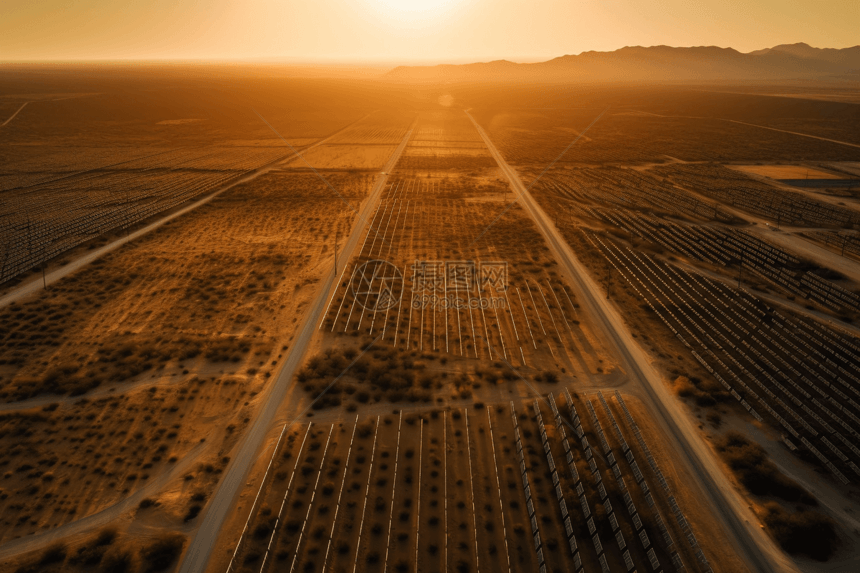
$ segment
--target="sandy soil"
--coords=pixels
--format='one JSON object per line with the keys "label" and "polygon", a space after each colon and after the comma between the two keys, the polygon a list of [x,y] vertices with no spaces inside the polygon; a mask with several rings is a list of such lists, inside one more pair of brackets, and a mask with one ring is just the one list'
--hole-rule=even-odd
{"label": "sandy soil", "polygon": [[[214,479],[172,485],[162,501],[158,490],[150,494],[160,505],[163,525],[182,523],[192,493],[202,490],[207,498],[253,410],[254,397],[265,387],[297,324],[293,316],[307,304],[312,284],[329,268],[325,261],[332,253],[326,242],[338,225],[345,235],[353,215],[342,203],[331,208],[328,189],[314,175],[273,172],[224,193],[205,206],[108,255],[87,268],[55,284],[51,290],[3,310],[12,327],[2,348],[7,357],[3,372],[3,390],[8,400],[25,393],[79,391],[81,380],[92,386],[95,372],[103,376],[99,384],[114,392],[97,400],[62,401],[58,406],[3,415],[3,439],[17,442],[6,449],[3,463],[9,468],[0,487],[10,494],[33,489],[31,473],[38,473],[43,484],[40,495],[50,502],[31,503],[7,494],[3,511],[4,539],[45,530],[85,517],[132,495],[177,463],[205,435],[207,448],[196,455],[199,465],[214,468],[200,473]],[[60,346],[32,344],[25,348],[11,343],[19,329],[29,328],[29,319],[62,307],[72,309],[61,328],[52,328],[48,342],[56,340]],[[360,202],[368,188],[365,175],[328,174],[343,194]],[[51,428],[58,420],[96,420],[95,432],[71,424],[51,440],[41,438],[39,427]],[[14,429],[29,419],[40,421],[27,441],[16,438]],[[153,423],[153,396],[161,396],[163,414]],[[24,458],[48,462],[25,470]],[[112,351],[128,347],[127,354],[113,362]],[[57,472],[54,467],[63,467],[62,479],[46,480]],[[197,246],[200,235],[209,237],[205,250]],[[112,434],[125,437],[105,442],[102,437]],[[271,312],[251,313],[249,308],[269,308]],[[135,358],[146,348],[153,349],[148,357]],[[97,462],[78,461],[82,452]],[[165,271],[171,268],[184,268],[183,275]],[[110,296],[101,296],[98,285],[109,290]],[[200,349],[196,355],[185,355],[192,346]],[[46,363],[39,369],[33,356]]]}
{"label": "sandy soil", "polygon": [[[596,285],[589,278],[556,229],[550,226],[549,219],[525,190],[516,173],[510,171],[511,184],[519,191],[522,201],[526,204],[561,259],[565,262],[567,271],[588,295],[586,304],[595,317],[602,317],[604,327],[608,337],[616,341],[616,347],[625,357],[625,367],[642,383],[641,387],[654,402],[652,407],[661,410],[663,425],[680,443],[688,464],[696,470],[698,480],[704,482],[701,490],[718,499],[711,498],[712,507],[728,502],[732,509],[723,512],[722,517],[726,526],[730,528],[737,543],[744,544],[745,559],[755,558],[758,567],[773,567],[776,562],[780,568],[785,560],[769,540],[743,522],[746,515],[736,495],[731,491],[726,498],[725,478],[691,428],[690,420],[674,400],[668,396],[662,381],[650,365],[646,363],[642,351],[632,340],[624,328],[617,312],[609,308]],[[495,152],[500,166],[505,167],[505,161]]]}
{"label": "sandy soil", "polygon": [[299,169],[305,168],[324,169],[381,169],[394,150],[395,145],[350,145],[343,144],[322,146],[302,154],[302,158],[289,162],[288,167]]}
{"label": "sandy soil", "polygon": [[[401,178],[393,179],[371,224],[371,229],[359,259],[344,272],[348,277],[362,261],[383,258],[400,268],[409,292],[413,261],[504,261],[507,270],[508,290],[495,292],[493,296],[504,297],[504,306],[495,310],[426,308],[414,311],[405,304],[383,314],[381,326],[357,304],[345,279],[332,301],[325,323],[326,331],[370,337],[375,329],[385,333],[380,342],[425,352],[432,351],[458,356],[471,355],[486,360],[500,359],[515,366],[556,363],[564,371],[583,376],[612,372],[613,365],[587,323],[578,320],[575,293],[558,280],[558,272],[542,241],[517,204],[501,203],[507,195],[505,182],[499,179],[497,167],[484,168],[482,162],[471,162],[478,150],[489,161],[489,151],[477,148],[481,141],[473,126],[461,112],[453,110],[420,114],[412,139],[396,172]],[[428,161],[418,167],[408,155],[417,147]],[[451,160],[464,163],[457,169],[433,162]],[[468,296],[449,287],[450,295]],[[463,153],[462,142],[469,142],[468,152]]]}
{"label": "sandy soil", "polygon": [[[337,266],[333,266],[332,273],[315,292],[312,304],[301,316],[301,320],[295,319],[300,330],[292,349],[285,358],[275,382],[264,396],[265,400],[251,428],[240,447],[236,461],[229,469],[206,513],[206,519],[192,540],[188,556],[183,562],[181,571],[204,571],[208,565],[218,567],[210,557],[215,547],[237,547],[241,545],[243,533],[230,528],[221,528],[226,519],[241,519],[231,512],[235,499],[240,493],[250,472],[277,413],[284,408],[290,421],[305,414],[310,405],[300,399],[284,401],[286,396],[296,394],[291,383],[309,347],[314,348],[312,335],[324,312],[325,304],[337,274]],[[357,213],[359,221],[366,221],[370,213],[376,206],[386,182],[385,175],[374,178],[373,187],[362,208]],[[363,227],[355,225],[340,253],[348,259],[356,249]],[[385,170],[392,169],[412,133],[406,130],[400,144],[390,158]],[[220,565],[229,564],[229,559],[216,551],[214,556],[225,560]]]}
{"label": "sandy soil", "polygon": [[[709,518],[711,514],[708,505],[685,486],[692,478],[687,468],[678,462],[675,454],[667,449],[665,439],[659,426],[653,423],[645,405],[634,396],[623,395],[625,402],[643,433],[647,444],[671,488],[672,492],[678,499],[687,517],[696,525],[695,534],[706,555],[718,556],[712,560],[713,570],[727,572],[740,570],[745,567],[739,555],[727,553],[721,549],[730,543],[725,531]],[[620,424],[624,419],[623,413],[614,399],[609,401],[616,419]],[[644,470],[649,467],[641,450],[637,453],[640,466]],[[671,510],[664,506],[662,510],[667,524],[671,521]],[[652,483],[655,489],[660,489],[655,479]],[[630,438],[631,447],[635,446],[635,439]],[[608,431],[610,427],[604,427],[604,431]]]}
{"label": "sandy soil", "polygon": [[844,176],[800,165],[729,165],[730,168],[747,173],[750,173],[774,179],[842,179]]}
{"label": "sandy soil", "polygon": [[796,234],[783,232],[776,232],[771,228],[754,226],[751,231],[797,255],[817,263],[827,268],[833,269],[845,275],[854,285],[847,284],[847,288],[856,288],[855,284],[860,286],[860,262],[841,255]]}
{"label": "sandy soil", "polygon": [[[576,240],[584,204],[574,214],[537,207],[507,165],[462,111],[451,107],[418,113],[400,105],[400,111],[379,110],[305,156],[347,200],[342,201],[300,161],[230,190],[191,212],[0,313],[11,332],[0,346],[0,392],[6,401],[30,397],[24,408],[0,409],[0,471],[0,556],[45,548],[47,542],[68,534],[71,552],[93,541],[95,525],[114,524],[135,555],[157,531],[178,531],[187,541],[182,571],[224,571],[235,552],[235,571],[298,569],[311,571],[394,570],[537,570],[537,560],[508,406],[514,401],[545,556],[551,571],[575,569],[532,406],[535,394],[572,392],[612,505],[637,570],[651,569],[634,522],[627,514],[585,403],[593,404],[617,458],[620,447],[593,391],[604,390],[656,498],[651,509],[624,462],[618,463],[662,566],[669,570],[671,550],[656,532],[655,512],[671,518],[667,502],[609,391],[619,387],[715,571],[740,571],[755,561],[790,570],[793,566],[757,528],[754,516],[702,436],[713,432],[702,411],[668,394],[675,375],[708,376],[585,242]],[[597,170],[601,164],[652,166],[668,161],[741,161],[741,171],[775,179],[807,174],[797,157],[853,158],[839,139],[798,137],[789,130],[716,120],[620,112],[600,123],[560,163]],[[407,278],[414,260],[507,261],[510,281],[505,308],[367,312],[350,287],[356,266],[373,257],[391,261]],[[582,109],[497,113],[488,128],[510,161],[522,164],[531,181],[601,110]],[[194,130],[219,130],[223,146],[281,147],[269,128],[226,130],[218,120],[179,108],[171,118],[152,113],[147,124],[185,139]],[[559,471],[586,571],[601,568],[550,410],[544,403],[539,407],[548,431],[548,450]],[[365,379],[348,372],[340,381],[338,403],[310,407],[315,391],[300,374],[315,361],[358,355],[372,342]],[[611,569],[627,569],[580,443],[572,439],[574,457]],[[825,488],[813,488],[827,507],[850,522],[852,502]],[[391,391],[401,370],[382,366],[407,360],[416,374],[406,397]],[[771,443],[768,449],[779,464],[812,483],[815,474]],[[676,524],[667,523],[688,570],[698,570],[696,559]],[[311,141],[312,112],[299,129],[283,128],[289,142]],[[751,435],[768,433],[722,405],[721,412]],[[291,115],[262,110],[275,129],[293,125]],[[384,165],[405,135],[409,143],[396,167]],[[74,163],[59,151],[47,162],[54,173]],[[0,175],[0,185],[38,176],[27,170]],[[349,244],[334,270],[331,243]],[[8,128],[24,119],[43,130],[39,116],[22,113]],[[832,565],[854,564],[850,545]],[[510,205],[509,178],[523,197]],[[11,570],[39,553],[0,565]],[[330,383],[338,373],[328,372],[312,383]],[[379,181],[378,198],[364,200]],[[764,160],[794,165],[751,165]]]}

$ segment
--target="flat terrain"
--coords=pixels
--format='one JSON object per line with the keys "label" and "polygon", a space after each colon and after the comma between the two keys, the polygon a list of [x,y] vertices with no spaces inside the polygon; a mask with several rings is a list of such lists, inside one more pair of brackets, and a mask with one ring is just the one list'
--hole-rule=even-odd
{"label": "flat terrain", "polygon": [[149,571],[156,552],[167,554],[163,570],[184,571],[555,571],[819,571],[854,564],[859,540],[852,519],[860,474],[860,226],[860,206],[850,185],[798,186],[796,180],[850,181],[860,160],[855,103],[763,95],[774,91],[559,86],[545,91],[493,86],[393,86],[371,81],[280,78],[263,69],[238,66],[230,72],[202,66],[197,78],[145,69],[122,78],[102,70],[83,83],[70,73],[17,70],[0,81],[0,222],[0,498],[0,571]]}
{"label": "flat terrain", "polygon": [[[7,539],[54,526],[116,503],[168,468],[164,464],[181,457],[205,435],[212,444],[211,455],[235,439],[233,433],[247,424],[249,400],[263,388],[295,330],[295,317],[308,303],[315,284],[329,267],[320,263],[332,255],[329,244],[338,226],[344,234],[353,216],[344,205],[331,209],[328,205],[329,190],[312,175],[278,171],[229,191],[196,212],[104,258],[82,273],[61,281],[36,300],[3,308],[4,335],[2,391],[4,401],[22,400],[41,405],[37,410],[3,413],[5,440],[3,464],[9,471],[2,487],[11,495],[3,512]],[[329,175],[345,196],[359,202],[369,188],[367,176]],[[97,462],[67,464],[63,452],[92,454]],[[64,477],[50,482],[43,479],[59,462]],[[32,497],[51,500],[25,504],[20,496],[27,489]],[[201,412],[192,416],[186,398],[200,404]],[[151,401],[157,396],[162,403],[155,421]],[[40,478],[52,487],[32,488],[32,480]],[[204,249],[197,241],[202,234],[210,235]],[[86,487],[87,494],[73,492],[72,487]],[[104,442],[105,436],[123,436]],[[167,438],[162,445],[153,436]]]}
{"label": "flat terrain", "polygon": [[[479,159],[480,135],[463,112],[451,110],[419,115],[413,135],[368,226],[360,253],[345,266],[319,328],[319,352],[298,375],[299,388],[315,399],[312,421],[336,418],[344,422],[335,435],[352,435],[347,424],[354,412],[377,411],[387,425],[395,424],[383,402],[405,402],[408,438],[414,441],[416,418],[406,413],[431,410],[427,432],[438,418],[458,420],[464,403],[495,404],[497,413],[506,412],[511,400],[527,404],[564,381],[578,388],[612,387],[625,381],[603,339],[580,313],[577,292],[563,281],[545,243],[522,207],[504,200],[508,191],[497,167]],[[449,490],[458,494],[472,481],[469,496],[448,498],[448,526],[483,534],[453,542],[440,529],[439,517],[430,517],[428,537],[422,542],[419,524],[417,537],[387,538],[386,513],[410,521],[414,485],[407,480],[409,505],[398,506],[398,491],[374,493],[377,487],[389,488],[391,477],[368,477],[366,485],[357,479],[348,489],[365,496],[347,507],[344,524],[321,525],[318,539],[327,540],[326,531],[340,531],[342,537],[331,537],[331,546],[343,550],[344,565],[335,565],[341,557],[331,557],[331,568],[349,570],[349,563],[366,568],[385,566],[385,553],[355,547],[368,526],[393,554],[406,544],[405,559],[393,562],[397,568],[410,567],[409,553],[425,546],[430,558],[442,558],[449,568],[471,570],[488,563],[515,569],[526,563],[540,564],[544,558],[550,570],[600,567],[601,560],[624,566],[627,557],[648,563],[650,544],[628,552],[597,489],[593,489],[605,521],[606,551],[585,507],[578,516],[580,542],[564,526],[565,509],[530,520],[531,487],[540,493],[531,504],[558,504],[551,471],[536,478],[522,499],[510,498],[508,505],[519,510],[498,519],[519,525],[504,526],[499,520],[478,527],[472,504],[493,509],[492,486],[484,486],[484,496],[475,493],[475,480],[488,480],[488,461],[474,455],[493,455],[493,448],[477,442],[474,446],[442,446],[451,453]],[[214,555],[209,570],[243,566],[249,570],[282,565],[322,571],[330,566],[322,545],[304,537],[311,522],[274,514],[261,498],[278,467],[266,464],[261,487],[253,479],[242,497],[243,519],[252,498],[248,527],[232,526],[224,537],[235,549]],[[490,281],[461,283],[459,272],[440,266],[428,291],[426,263],[467,262],[476,267],[499,260],[508,262],[507,288],[496,290]],[[381,258],[402,272],[406,303],[374,311],[384,278],[366,269]],[[390,473],[398,452],[394,429],[381,426],[378,444],[356,459]],[[469,300],[497,297],[505,303],[498,308],[418,306],[413,302],[433,294]],[[282,464],[286,490],[273,485],[286,513],[295,493],[316,495],[312,489],[290,488],[289,465],[297,463],[273,450],[271,460]],[[583,468],[560,486],[574,494],[580,473],[590,473],[584,451]],[[672,568],[675,549],[655,549],[654,559]],[[676,557],[693,569],[704,563],[694,549]],[[444,500],[433,502],[440,486],[420,495],[430,500],[430,508],[445,508]],[[443,430],[443,441],[461,437],[464,429]],[[354,288],[364,272],[369,274],[367,293]],[[283,414],[288,420],[303,408],[291,403]],[[469,149],[463,154],[450,152],[443,143]],[[540,435],[536,426],[524,435],[531,440]],[[308,484],[316,483],[315,473],[307,468]],[[599,477],[591,476],[588,487],[598,488]],[[626,535],[639,535],[636,520]],[[308,517],[327,506],[308,507]],[[713,540],[724,535],[714,530],[707,535]],[[421,470],[437,478],[439,469]],[[582,504],[578,494],[566,504]],[[515,453],[510,444],[495,446]],[[425,150],[432,147],[443,151],[432,155]],[[508,429],[503,420],[490,423]],[[581,555],[577,546],[589,544]],[[539,450],[531,449],[537,464]],[[308,505],[294,500],[295,508]]]}
{"label": "flat terrain", "polygon": [[844,177],[838,174],[798,165],[737,165],[732,167],[740,171],[777,179],[840,179]]}

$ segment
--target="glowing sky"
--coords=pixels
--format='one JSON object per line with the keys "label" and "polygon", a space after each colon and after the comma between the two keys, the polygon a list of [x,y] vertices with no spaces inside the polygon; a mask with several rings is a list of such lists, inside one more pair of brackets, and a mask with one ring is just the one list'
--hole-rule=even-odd
{"label": "glowing sky", "polygon": [[506,58],[520,61],[544,59],[589,50],[612,50],[627,45],[715,45],[748,51],[783,43],[806,42],[817,47],[844,47],[860,43],[860,0],[301,0],[0,0],[0,61],[28,59],[281,58],[296,61],[456,62]]}

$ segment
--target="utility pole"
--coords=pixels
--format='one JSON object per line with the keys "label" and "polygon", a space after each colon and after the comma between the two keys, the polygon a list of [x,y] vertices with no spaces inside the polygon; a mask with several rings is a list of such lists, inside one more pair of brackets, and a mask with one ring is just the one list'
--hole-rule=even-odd
{"label": "utility pole", "polygon": [[128,188],[125,189],[126,201],[125,217],[126,221],[126,242],[128,243],[130,240],[130,234],[129,230],[131,218],[130,213],[131,205],[129,193]]}
{"label": "utility pole", "polygon": [[739,272],[738,279],[738,289],[740,289],[741,285],[741,279],[743,267],[744,255],[744,251],[741,251],[741,255]]}
{"label": "utility pole", "polygon": [[337,226],[336,227],[336,234],[334,250],[334,273],[336,276],[337,272],[337,249],[338,251],[339,230]]}

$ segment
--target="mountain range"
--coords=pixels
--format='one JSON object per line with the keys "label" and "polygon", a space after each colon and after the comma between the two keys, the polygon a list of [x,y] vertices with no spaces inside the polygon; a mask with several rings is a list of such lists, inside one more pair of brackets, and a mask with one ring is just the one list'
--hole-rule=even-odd
{"label": "mountain range", "polygon": [[740,81],[810,79],[839,79],[860,80],[860,45],[843,49],[815,48],[803,43],[781,45],[744,54],[732,48],[709,46],[696,47],[642,46],[626,47],[610,52],[589,51],[574,55],[566,55],[538,63],[516,63],[504,60],[460,65],[412,66],[398,66],[382,76],[387,80],[410,82],[533,81],[560,82],[580,81],[597,82],[705,82],[735,80]]}

